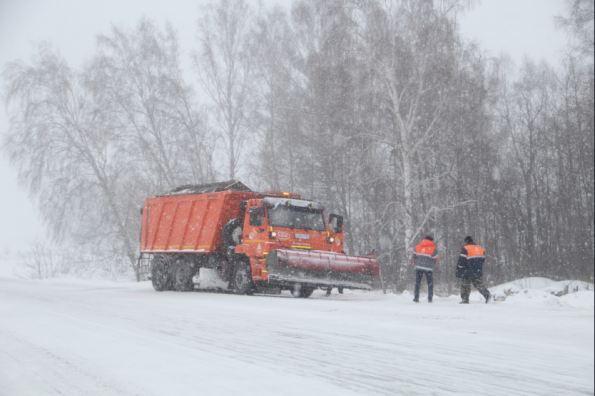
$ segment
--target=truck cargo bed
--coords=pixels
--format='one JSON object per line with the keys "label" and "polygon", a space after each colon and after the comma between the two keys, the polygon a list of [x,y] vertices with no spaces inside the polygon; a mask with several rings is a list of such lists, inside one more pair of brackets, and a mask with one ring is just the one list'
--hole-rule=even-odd
{"label": "truck cargo bed", "polygon": [[141,253],[182,252],[192,253],[215,252],[221,245],[221,234],[223,226],[230,220],[239,217],[239,203],[254,196],[255,193],[230,191],[214,193],[176,196],[176,195],[151,198],[147,199],[143,211],[143,231],[141,235]]}

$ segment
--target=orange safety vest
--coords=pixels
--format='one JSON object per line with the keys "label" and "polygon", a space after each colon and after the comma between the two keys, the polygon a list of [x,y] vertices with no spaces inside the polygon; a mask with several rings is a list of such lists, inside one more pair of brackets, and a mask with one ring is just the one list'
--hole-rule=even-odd
{"label": "orange safety vest", "polygon": [[421,243],[415,247],[415,253],[420,254],[432,256],[436,248],[436,245],[424,244],[422,245]]}
{"label": "orange safety vest", "polygon": [[437,247],[433,242],[428,240],[424,239],[420,244],[415,247],[415,252],[412,256],[412,261],[414,265],[417,269],[422,269],[431,271],[436,263],[437,264],[439,259],[438,256],[434,257],[434,254]]}
{"label": "orange safety vest", "polygon": [[462,247],[467,250],[467,258],[468,260],[474,258],[484,258],[485,256],[485,252],[483,248],[478,245],[472,244]]}

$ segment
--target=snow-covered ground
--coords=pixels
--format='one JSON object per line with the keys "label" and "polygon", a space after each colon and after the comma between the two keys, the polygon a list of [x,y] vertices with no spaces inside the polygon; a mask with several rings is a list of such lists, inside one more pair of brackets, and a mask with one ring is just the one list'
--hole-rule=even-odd
{"label": "snow-covered ground", "polygon": [[308,299],[295,299],[286,294],[279,296],[239,296],[230,294],[155,292],[149,283],[121,283],[56,279],[43,281],[25,280],[0,274],[0,395],[326,395],[397,395],[458,394],[481,395],[557,395],[594,393],[594,286],[580,283],[579,292],[557,297],[551,292],[567,285],[535,277],[492,288],[492,292],[507,299],[485,305],[475,291],[470,306],[458,305],[459,297],[435,298],[434,304],[412,302],[412,296],[364,292],[333,293],[329,298],[320,290]]}

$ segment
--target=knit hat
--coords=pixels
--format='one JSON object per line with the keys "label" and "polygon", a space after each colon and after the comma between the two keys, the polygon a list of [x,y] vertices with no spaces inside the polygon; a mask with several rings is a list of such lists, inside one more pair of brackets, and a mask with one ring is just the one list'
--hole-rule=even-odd
{"label": "knit hat", "polygon": [[465,236],[464,242],[467,243],[472,243],[474,242],[472,237],[471,236],[467,236],[466,238]]}
{"label": "knit hat", "polygon": [[425,239],[431,241],[433,241],[434,240],[432,236],[428,235],[423,239]]}

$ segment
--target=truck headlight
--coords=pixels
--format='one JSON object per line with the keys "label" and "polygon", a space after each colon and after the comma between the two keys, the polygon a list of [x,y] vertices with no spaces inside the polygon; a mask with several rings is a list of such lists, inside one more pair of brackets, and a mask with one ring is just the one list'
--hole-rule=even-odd
{"label": "truck headlight", "polygon": [[269,238],[271,239],[275,239],[277,236],[277,232],[275,231],[270,231],[269,234]]}
{"label": "truck headlight", "polygon": [[328,239],[328,243],[331,244],[335,241],[335,238],[333,236],[329,236]]}

